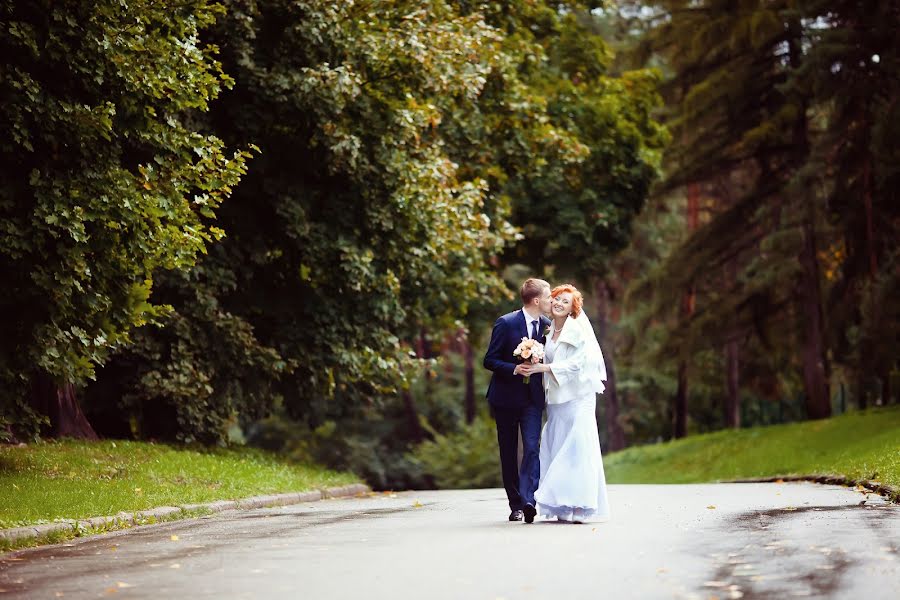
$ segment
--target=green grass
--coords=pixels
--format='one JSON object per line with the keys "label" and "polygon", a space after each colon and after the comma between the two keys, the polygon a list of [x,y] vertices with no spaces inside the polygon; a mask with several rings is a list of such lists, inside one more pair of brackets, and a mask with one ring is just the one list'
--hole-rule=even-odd
{"label": "green grass", "polygon": [[67,440],[55,442],[43,442],[26,446],[0,446],[0,527],[5,528],[60,520],[112,515],[121,511],[130,512],[158,507],[241,498],[257,495],[320,489],[360,481],[355,475],[330,471],[319,466],[290,463],[272,454],[250,448],[195,450],[150,443],[119,441],[84,442]]}
{"label": "green grass", "polygon": [[609,483],[687,483],[725,481],[738,479],[823,474],[839,475],[852,480],[875,480],[900,490],[900,406],[848,413],[829,419],[699,435],[660,444],[632,448],[603,457]]}

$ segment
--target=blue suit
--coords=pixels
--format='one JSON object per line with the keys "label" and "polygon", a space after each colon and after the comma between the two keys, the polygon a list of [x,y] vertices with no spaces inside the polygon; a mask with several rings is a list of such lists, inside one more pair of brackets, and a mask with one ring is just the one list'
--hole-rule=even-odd
{"label": "blue suit", "polygon": [[[531,375],[529,384],[525,384],[523,376],[513,374],[518,363],[512,353],[524,337],[532,337],[527,328],[525,312],[520,309],[501,317],[495,322],[489,346],[483,361],[484,367],[493,372],[487,393],[487,398],[496,422],[503,481],[511,510],[521,510],[526,503],[534,506],[534,492],[538,486],[540,474],[539,447],[542,415],[545,404],[542,373]],[[538,342],[545,343],[544,331],[551,321],[542,315],[537,333]],[[517,467],[518,436],[521,429],[523,452],[521,468]]]}

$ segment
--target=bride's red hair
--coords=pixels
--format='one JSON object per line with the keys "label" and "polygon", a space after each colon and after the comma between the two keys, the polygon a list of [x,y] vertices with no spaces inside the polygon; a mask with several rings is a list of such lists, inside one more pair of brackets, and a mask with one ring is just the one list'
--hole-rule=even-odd
{"label": "bride's red hair", "polygon": [[551,297],[556,298],[559,294],[567,292],[572,294],[572,309],[571,316],[577,318],[582,310],[583,304],[583,297],[580,291],[574,286],[570,284],[563,284],[555,287],[551,292]]}

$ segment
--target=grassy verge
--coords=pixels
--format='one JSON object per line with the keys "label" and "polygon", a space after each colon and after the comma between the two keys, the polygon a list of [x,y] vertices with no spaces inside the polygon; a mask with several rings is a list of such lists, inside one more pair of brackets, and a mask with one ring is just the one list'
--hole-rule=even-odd
{"label": "grassy verge", "polygon": [[358,478],[351,474],[334,472],[314,465],[301,465],[287,462],[272,454],[249,448],[194,450],[141,442],[107,441],[89,443],[69,440],[21,446],[0,446],[0,528],[43,523],[64,519],[77,519],[143,510],[161,506],[172,506],[277,493],[312,490],[358,482]]}
{"label": "grassy verge", "polygon": [[833,474],[852,480],[876,480],[896,490],[900,489],[900,405],[850,413],[829,419],[692,436],[684,439],[655,445],[631,448],[603,457],[609,483],[687,483],[798,475]]}

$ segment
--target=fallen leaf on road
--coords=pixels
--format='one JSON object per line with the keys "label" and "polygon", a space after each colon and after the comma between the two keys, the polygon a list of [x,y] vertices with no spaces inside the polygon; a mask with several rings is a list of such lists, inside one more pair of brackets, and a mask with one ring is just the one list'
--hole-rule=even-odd
{"label": "fallen leaf on road", "polygon": [[412,506],[415,508],[420,508],[424,506],[425,505],[421,504],[417,499]]}
{"label": "fallen leaf on road", "polygon": [[117,587],[120,588],[129,588],[134,587],[134,585],[126,583],[127,582],[117,582]]}
{"label": "fallen leaf on road", "polygon": [[179,540],[179,536],[177,535],[171,535],[170,538],[171,541],[177,541]]}
{"label": "fallen leaf on road", "polygon": [[117,593],[119,591],[115,588],[107,588],[105,591],[106,594],[109,595]]}
{"label": "fallen leaf on road", "polygon": [[705,508],[710,509],[716,509],[716,506],[714,505],[709,505]]}
{"label": "fallen leaf on road", "polygon": [[174,569],[178,569],[182,566],[181,565],[177,563],[173,563],[175,564],[170,565],[170,568]]}
{"label": "fallen leaf on road", "polygon": [[782,479],[776,479],[774,483],[779,484],[783,484],[784,482],[784,480]]}

